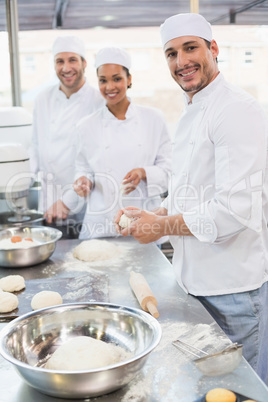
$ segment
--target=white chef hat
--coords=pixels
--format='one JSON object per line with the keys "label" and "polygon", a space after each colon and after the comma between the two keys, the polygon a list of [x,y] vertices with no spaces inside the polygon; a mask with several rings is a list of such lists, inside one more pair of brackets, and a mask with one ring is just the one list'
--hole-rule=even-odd
{"label": "white chef hat", "polygon": [[76,53],[84,58],[86,57],[85,45],[81,39],[75,36],[64,36],[56,38],[56,39],[53,44],[52,51],[54,58],[56,54],[64,52]]}
{"label": "white chef hat", "polygon": [[212,37],[212,31],[210,23],[205,19],[202,15],[194,13],[183,13],[172,16],[164,21],[164,22],[160,27],[160,33],[163,46],[169,41],[175,38],[186,36],[196,36],[205,39],[211,43]]}
{"label": "white chef hat", "polygon": [[127,68],[129,70],[131,66],[131,60],[130,56],[124,49],[117,47],[106,47],[102,49],[97,53],[95,61],[95,66],[97,70],[101,65],[106,64],[115,64],[120,65]]}

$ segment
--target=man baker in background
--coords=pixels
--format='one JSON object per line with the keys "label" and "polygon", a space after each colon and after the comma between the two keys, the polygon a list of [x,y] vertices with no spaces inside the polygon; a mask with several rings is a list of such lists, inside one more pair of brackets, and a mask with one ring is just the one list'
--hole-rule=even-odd
{"label": "man baker in background", "polygon": [[[63,36],[56,39],[53,45],[52,51],[54,59],[54,68],[59,81],[56,85],[50,86],[40,93],[35,100],[33,118],[33,145],[30,151],[32,169],[35,173],[40,172],[42,187],[39,205],[39,210],[45,212],[45,218],[49,224],[53,223],[68,235],[70,231],[78,223],[83,221],[84,209],[83,202],[77,206],[75,213],[66,220],[67,212],[62,209],[62,203],[57,203],[64,191],[73,186],[74,160],[76,140],[74,133],[76,124],[85,116],[93,112],[103,105],[104,101],[99,91],[91,86],[85,78],[85,70],[87,66],[85,44],[76,36]],[[73,235],[77,238],[78,233]]]}

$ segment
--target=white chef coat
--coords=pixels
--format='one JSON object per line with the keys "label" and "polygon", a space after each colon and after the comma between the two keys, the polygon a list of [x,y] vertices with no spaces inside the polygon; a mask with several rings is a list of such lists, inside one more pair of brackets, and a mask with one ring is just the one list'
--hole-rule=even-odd
{"label": "white chef coat", "polygon": [[[90,238],[116,236],[113,220],[117,211],[126,206],[133,206],[148,210],[159,207],[161,203],[160,195],[166,192],[168,187],[168,179],[171,168],[171,143],[164,118],[161,112],[154,108],[130,104],[127,111],[125,120],[119,120],[112,114],[106,106],[79,122],[78,133],[79,139],[77,148],[76,163],[76,178],[86,175],[94,182],[94,187],[89,196],[88,203],[80,238]],[[122,194],[120,188],[122,181],[126,174],[134,168],[144,168],[146,173],[146,182],[142,180],[134,191],[127,195]],[[68,192],[63,199],[64,203],[70,208],[74,208],[76,194]]]}
{"label": "white chef coat", "polygon": [[[87,80],[84,85],[78,91],[67,98],[63,91],[59,90],[59,84],[48,87],[41,93],[37,97],[34,104],[33,123],[33,144],[30,151],[30,159],[32,169],[35,173],[39,171],[42,183],[42,194],[40,198],[39,210],[44,212],[56,201],[61,198],[62,192],[73,185],[74,177],[74,166],[75,146],[77,141],[75,137],[75,126],[81,118],[95,111],[104,104],[104,100],[99,91],[90,86]],[[82,202],[79,207],[75,212],[81,208]]]}
{"label": "white chef coat", "polygon": [[220,73],[215,80],[193,97],[192,103],[188,104],[189,98],[185,95],[185,108],[176,130],[171,180],[168,198],[163,202],[170,215],[182,213],[185,223],[194,236],[170,236],[174,250],[173,263],[178,282],[185,291],[195,295],[208,296],[241,292],[259,288],[268,278],[268,242],[267,223],[268,213],[267,194],[268,188],[267,171],[267,122],[263,112],[258,104],[249,94],[228,84]]}

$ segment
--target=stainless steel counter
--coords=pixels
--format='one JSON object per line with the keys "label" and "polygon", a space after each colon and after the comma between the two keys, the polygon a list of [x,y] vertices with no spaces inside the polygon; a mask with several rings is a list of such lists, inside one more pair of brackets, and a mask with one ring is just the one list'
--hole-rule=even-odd
{"label": "stainless steel counter", "polygon": [[[109,240],[120,247],[123,253],[116,258],[105,262],[91,263],[78,261],[72,255],[73,248],[78,244],[80,240],[63,240],[58,242],[55,252],[48,261],[39,265],[23,269],[0,269],[0,277],[12,274],[22,274],[26,280],[26,289],[19,297],[26,297],[32,283],[37,283],[49,281],[50,286],[58,286],[61,281],[88,275],[92,278],[101,279],[102,293],[93,287],[93,300],[102,297],[100,301],[104,301],[139,308],[139,304],[129,286],[129,274],[131,270],[142,273],[147,280],[158,301],[159,319],[162,329],[162,339],[159,345],[150,355],[141,373],[126,387],[114,393],[94,399],[99,402],[159,402],[192,402],[199,399],[209,390],[216,387],[223,387],[245,395],[260,402],[268,401],[268,388],[258,377],[244,359],[238,368],[230,374],[218,377],[207,377],[202,375],[195,366],[190,355],[177,350],[172,344],[173,340],[179,338],[210,353],[222,349],[231,342],[228,339],[199,302],[194,298],[184,293],[177,284],[171,264],[157,247],[153,244],[141,245],[131,238],[119,238]],[[59,402],[68,400],[50,397],[42,394],[30,387],[19,376],[11,364],[6,361],[0,356],[0,402]],[[84,296],[80,301],[89,301],[88,296]],[[0,330],[4,327],[5,323],[0,323]],[[65,302],[76,301],[63,299]]]}

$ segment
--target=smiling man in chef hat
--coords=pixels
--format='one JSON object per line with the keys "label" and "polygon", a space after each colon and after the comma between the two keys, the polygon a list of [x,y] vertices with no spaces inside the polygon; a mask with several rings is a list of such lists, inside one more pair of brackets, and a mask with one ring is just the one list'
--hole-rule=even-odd
{"label": "smiling man in chef hat", "polygon": [[181,14],[175,15],[169,18],[161,25],[160,30],[162,42],[166,58],[171,74],[174,79],[187,94],[191,100],[193,95],[208,85],[219,73],[217,62],[217,58],[219,51],[216,41],[212,39],[212,31],[211,26],[204,17],[198,14],[191,13],[189,14]]}
{"label": "smiling man in chef hat", "polygon": [[59,79],[61,83],[60,89],[65,93],[67,97],[78,91],[85,83],[85,79],[84,75],[86,66],[87,66],[85,45],[81,39],[75,36],[63,36],[57,38],[54,42],[52,49],[52,51],[54,58],[54,65],[56,74]]}
{"label": "smiling man in chef hat", "polygon": [[[103,105],[104,101],[99,91],[91,86],[85,78],[85,69],[87,65],[85,45],[81,39],[75,36],[61,36],[56,38],[52,47],[55,71],[60,82],[43,90],[37,97],[34,104],[33,135],[33,145],[31,151],[31,165],[34,172],[40,172],[42,184],[42,191],[38,209],[44,212],[48,224],[54,223],[68,237],[70,232],[74,232],[75,228],[83,221],[84,208],[81,202],[75,209],[73,213],[65,220],[69,212],[63,205],[60,200],[63,194],[73,184],[74,164],[74,148],[76,143],[75,132],[76,124],[85,116],[95,111]],[[77,231],[74,236],[78,236]]]}
{"label": "smiling man in chef hat", "polygon": [[217,59],[219,52],[218,45],[212,37],[211,25],[200,14],[178,14],[167,19],[160,28],[164,54],[172,76],[184,93],[185,109],[177,125],[173,150],[173,169],[168,196],[164,201],[160,210],[154,213],[127,209],[118,212],[117,223],[123,211],[129,218],[136,218],[127,229],[120,231],[124,235],[131,234],[142,243],[152,242],[165,235],[169,235],[174,249],[173,265],[179,285],[188,293],[198,298],[233,342],[243,343],[243,355],[263,380],[268,384],[268,230],[267,226],[268,206],[267,149],[268,135],[267,118],[256,100],[244,91],[227,83],[218,68]]}

